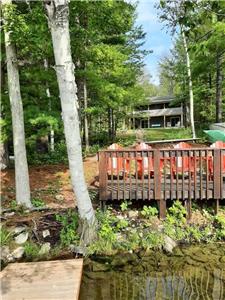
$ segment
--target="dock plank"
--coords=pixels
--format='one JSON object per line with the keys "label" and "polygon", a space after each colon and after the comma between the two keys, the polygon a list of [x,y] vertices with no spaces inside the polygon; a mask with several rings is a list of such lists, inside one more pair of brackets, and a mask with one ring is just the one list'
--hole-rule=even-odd
{"label": "dock plank", "polygon": [[19,263],[14,263],[9,265],[2,271],[1,282],[1,288],[2,300],[49,300],[53,299],[56,300],[60,299],[67,300],[78,300],[82,274],[83,264],[83,259],[72,259],[70,260],[49,261],[43,262]]}

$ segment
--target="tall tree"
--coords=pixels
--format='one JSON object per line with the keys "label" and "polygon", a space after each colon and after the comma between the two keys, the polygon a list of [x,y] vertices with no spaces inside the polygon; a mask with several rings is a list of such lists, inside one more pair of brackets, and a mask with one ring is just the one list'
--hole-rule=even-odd
{"label": "tall tree", "polygon": [[181,1],[175,0],[162,0],[158,6],[161,12],[160,16],[161,20],[166,22],[168,26],[171,30],[173,34],[179,26],[183,40],[186,57],[187,70],[188,74],[189,88],[189,98],[190,120],[193,138],[196,138],[194,119],[194,103],[193,88],[191,70],[190,56],[188,48],[187,37],[188,27],[191,17],[191,13],[194,6],[193,2],[189,0],[188,1],[182,0]]}
{"label": "tall tree", "polygon": [[10,15],[12,8],[12,0],[3,0],[2,3],[3,7],[4,27],[5,39],[5,43],[7,66],[8,84],[10,103],[12,115],[13,133],[14,154],[15,160],[15,170],[16,192],[16,200],[18,204],[22,204],[28,207],[32,206],[30,198],[30,189],[28,167],[26,154],[25,139],[24,125],[23,108],[21,97],[20,88],[19,75],[16,52],[14,45],[10,38],[10,21],[11,17]]}
{"label": "tall tree", "polygon": [[55,67],[60,95],[65,135],[72,183],[76,198],[80,217],[83,225],[83,239],[85,243],[89,243],[92,239],[94,235],[95,216],[94,212],[85,181],[82,159],[82,153],[80,132],[79,125],[78,104],[76,92],[76,86],[74,72],[74,65],[72,61],[69,28],[69,13],[68,0],[53,0],[51,1],[46,1],[45,6],[47,13],[49,25],[51,32],[55,62]]}

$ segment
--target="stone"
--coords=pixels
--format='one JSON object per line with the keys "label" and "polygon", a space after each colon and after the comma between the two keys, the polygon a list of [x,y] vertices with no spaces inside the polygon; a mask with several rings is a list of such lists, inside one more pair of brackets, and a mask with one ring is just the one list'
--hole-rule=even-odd
{"label": "stone", "polygon": [[64,200],[64,196],[60,194],[57,194],[55,197],[56,200],[59,201],[63,201]]}
{"label": "stone", "polygon": [[10,217],[15,215],[15,212],[7,212],[9,213],[4,213],[4,217]]}
{"label": "stone", "polygon": [[28,238],[29,235],[28,232],[23,232],[21,233],[17,236],[15,238],[15,242],[18,244],[22,244],[26,242]]}
{"label": "stone", "polygon": [[87,252],[85,247],[79,246],[77,246],[72,244],[70,245],[69,246],[69,250],[74,253],[83,255],[84,256],[86,255],[86,251]]}
{"label": "stone", "polygon": [[128,212],[128,217],[132,219],[134,218],[134,219],[138,217],[139,212],[136,210],[131,210],[129,211]]}
{"label": "stone", "polygon": [[50,236],[50,232],[47,228],[46,230],[43,230],[42,233],[43,238],[47,238],[45,237]]}
{"label": "stone", "polygon": [[48,254],[51,248],[51,246],[49,242],[45,243],[41,246],[40,252],[39,250],[38,254],[40,255],[43,255]]}
{"label": "stone", "polygon": [[23,248],[22,246],[17,248],[11,253],[12,255],[15,259],[19,259],[23,256],[24,252],[24,246]]}
{"label": "stone", "polygon": [[138,258],[136,254],[132,253],[125,253],[123,254],[119,254],[114,257],[111,264],[114,267],[127,265],[125,264],[129,263],[136,264],[138,260]]}
{"label": "stone", "polygon": [[22,226],[18,226],[14,228],[13,232],[16,234],[20,234],[20,233],[25,231],[26,229],[26,227]]}
{"label": "stone", "polygon": [[106,263],[106,264],[99,263],[97,262],[93,262],[93,268],[92,266],[93,272],[104,272],[110,270],[110,265]]}
{"label": "stone", "polygon": [[3,246],[0,248],[1,258],[3,261],[7,260],[7,257],[10,253],[9,247],[7,246]]}
{"label": "stone", "polygon": [[11,253],[9,255],[8,254],[6,258],[7,262],[13,262],[15,259]]}
{"label": "stone", "polygon": [[177,244],[173,239],[166,235],[164,237],[164,244],[163,246],[164,250],[170,253],[172,253],[174,248],[178,245]]}

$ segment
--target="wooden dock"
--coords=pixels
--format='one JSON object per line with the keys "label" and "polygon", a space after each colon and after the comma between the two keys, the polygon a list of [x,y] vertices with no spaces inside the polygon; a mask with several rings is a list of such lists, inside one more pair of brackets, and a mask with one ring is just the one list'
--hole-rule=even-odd
{"label": "wooden dock", "polygon": [[49,261],[43,262],[17,263],[9,264],[1,273],[1,299],[4,300],[54,300],[79,300],[79,292],[81,283],[83,264],[83,259],[72,259],[70,260]]}

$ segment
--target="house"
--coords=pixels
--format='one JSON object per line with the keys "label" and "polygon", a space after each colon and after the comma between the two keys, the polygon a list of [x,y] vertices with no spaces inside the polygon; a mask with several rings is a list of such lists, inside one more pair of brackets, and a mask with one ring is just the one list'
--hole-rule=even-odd
{"label": "house", "polygon": [[133,129],[144,128],[155,128],[178,127],[184,127],[184,109],[182,103],[177,104],[173,101],[176,99],[172,96],[159,96],[157,97],[153,97],[149,99],[149,103],[137,106],[135,110],[133,111],[132,124]]}

